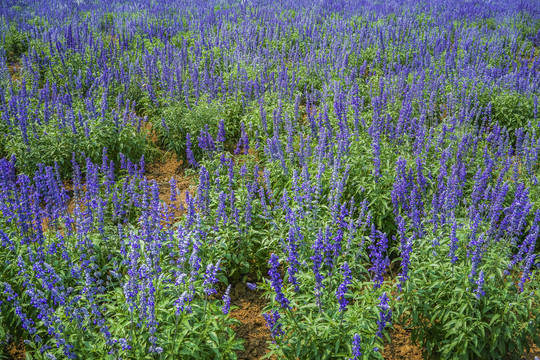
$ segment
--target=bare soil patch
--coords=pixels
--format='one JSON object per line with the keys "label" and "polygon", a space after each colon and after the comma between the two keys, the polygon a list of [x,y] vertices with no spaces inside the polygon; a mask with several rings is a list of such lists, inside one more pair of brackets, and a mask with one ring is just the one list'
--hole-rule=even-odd
{"label": "bare soil patch", "polygon": [[244,340],[245,351],[237,353],[239,359],[259,359],[265,355],[268,351],[268,342],[271,341],[270,330],[265,326],[265,321],[262,315],[262,311],[267,302],[262,296],[262,292],[248,289],[242,284],[238,282],[231,290],[231,304],[239,308],[231,310],[231,316],[239,320],[242,324],[234,329],[238,337]]}

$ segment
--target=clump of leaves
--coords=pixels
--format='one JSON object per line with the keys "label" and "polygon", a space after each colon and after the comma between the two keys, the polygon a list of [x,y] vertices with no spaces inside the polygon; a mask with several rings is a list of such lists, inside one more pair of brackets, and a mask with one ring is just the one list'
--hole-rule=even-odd
{"label": "clump of leaves", "polygon": [[518,128],[526,127],[529,122],[535,120],[535,112],[534,97],[530,95],[526,95],[515,92],[499,92],[492,96],[491,103],[492,119],[502,126],[506,127],[511,133]]}
{"label": "clump of leaves", "polygon": [[8,63],[14,63],[18,62],[22,54],[24,54],[28,49],[29,40],[28,35],[24,33],[17,29],[15,25],[11,25],[8,32],[5,36],[3,44],[2,44],[5,51]]}
{"label": "clump of leaves", "polygon": [[36,170],[39,164],[50,166],[57,166],[60,172],[64,177],[70,174],[72,157],[75,152],[77,161],[83,161],[86,157],[95,162],[99,162],[102,156],[105,147],[111,159],[118,165],[120,161],[120,154],[124,154],[129,160],[137,161],[144,155],[147,162],[151,161],[157,154],[144,131],[140,130],[134,125],[128,124],[122,127],[117,127],[113,122],[96,120],[89,123],[87,132],[80,128],[75,132],[60,130],[54,121],[42,127],[40,136],[32,136],[25,140],[20,131],[10,134],[5,132],[2,136],[3,140],[2,153],[8,157],[15,156],[18,169],[24,173],[31,174]]}
{"label": "clump of leaves", "polygon": [[[537,281],[528,281],[520,289],[520,278],[516,271],[509,272],[512,248],[506,241],[484,246],[481,266],[475,270],[471,260],[472,253],[467,257],[467,245],[468,233],[462,229],[457,232],[459,243],[456,254],[457,262],[452,263],[452,256],[448,256],[449,240],[437,240],[443,238],[440,233],[414,241],[409,274],[410,279],[406,284],[398,306],[400,319],[411,328],[413,342],[426,349],[428,354],[436,354],[446,359],[499,359],[511,356],[518,358],[530,349],[531,340],[540,345],[540,313],[538,304],[540,293]],[[482,281],[470,276],[474,272],[477,278],[481,271]]]}
{"label": "clump of leaves", "polygon": [[[204,96],[199,99],[197,103],[188,106],[183,102],[177,102],[163,109],[162,113],[154,117],[153,125],[158,137],[159,145],[169,151],[173,151],[179,159],[186,159],[186,136],[189,132],[191,136],[193,144],[197,144],[197,138],[202,130],[207,129],[210,134],[215,138],[217,136],[220,120],[224,121],[226,133],[225,149],[231,149],[235,145],[240,133],[241,128],[240,124],[244,111],[242,103],[231,99],[221,104],[218,100],[211,100],[208,96]],[[203,155],[203,150],[196,146],[193,147],[195,159],[200,160]]]}

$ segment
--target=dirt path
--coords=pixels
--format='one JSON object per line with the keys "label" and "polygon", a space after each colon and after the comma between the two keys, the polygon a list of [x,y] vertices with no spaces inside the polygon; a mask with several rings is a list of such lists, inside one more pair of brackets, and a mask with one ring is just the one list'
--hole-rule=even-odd
{"label": "dirt path", "polygon": [[398,325],[394,325],[394,329],[390,331],[391,340],[390,344],[385,345],[383,353],[382,351],[384,359],[393,360],[403,359],[404,360],[422,360],[422,350],[413,344],[410,337],[410,331],[407,330]]}
{"label": "dirt path", "polygon": [[246,351],[238,352],[238,358],[247,360],[255,359],[259,359],[267,353],[267,342],[271,340],[269,329],[265,326],[265,321],[262,315],[262,310],[266,305],[266,301],[262,296],[262,292],[255,290],[251,290],[247,288],[242,284],[238,283],[233,288],[231,294],[232,305],[239,307],[231,311],[231,316],[239,320],[242,324],[234,329],[239,337],[245,341],[244,346]]}

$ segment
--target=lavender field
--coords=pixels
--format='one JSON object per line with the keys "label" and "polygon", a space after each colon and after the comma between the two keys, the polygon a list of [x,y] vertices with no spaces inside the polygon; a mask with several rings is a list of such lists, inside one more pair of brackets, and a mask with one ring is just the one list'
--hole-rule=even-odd
{"label": "lavender field", "polygon": [[[431,1],[319,0],[0,0],[0,359],[418,359],[533,359],[540,354],[540,0],[435,0]],[[416,353],[394,351],[403,335]]]}

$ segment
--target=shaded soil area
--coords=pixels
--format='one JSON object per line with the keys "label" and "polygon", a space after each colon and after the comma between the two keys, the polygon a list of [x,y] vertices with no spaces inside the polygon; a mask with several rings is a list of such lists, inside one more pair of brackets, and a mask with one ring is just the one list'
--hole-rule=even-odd
{"label": "shaded soil area", "polygon": [[394,325],[393,329],[390,333],[391,338],[391,342],[385,345],[384,350],[382,353],[384,359],[395,360],[401,359],[408,360],[422,360],[422,350],[418,347],[413,344],[410,337],[410,331],[405,329],[398,325]]}
{"label": "shaded soil area", "polygon": [[14,82],[19,82],[21,79],[22,66],[18,63],[14,63],[14,64],[8,66],[8,70],[11,77],[11,81]]}
{"label": "shaded soil area", "polygon": [[[394,325],[393,328],[390,332],[391,342],[384,347],[384,351],[382,352],[384,359],[391,360],[396,360],[400,359],[407,360],[420,360],[424,359],[422,349],[415,345],[413,343],[411,339],[411,331],[402,327],[399,325]],[[540,355],[540,349],[533,345],[530,352],[523,355],[520,359],[525,360],[536,360]],[[516,359],[519,357],[509,355],[506,359]],[[425,359],[438,359],[438,358],[429,356]]]}
{"label": "shaded soil area", "polygon": [[8,359],[15,360],[22,360],[26,359],[26,353],[25,344],[21,341],[19,342],[12,342],[6,345],[4,352],[0,351],[0,356],[3,355],[8,357]]}
{"label": "shaded soil area", "polygon": [[526,353],[523,357],[524,360],[535,360],[539,358],[540,358],[540,348],[535,345],[534,344],[531,348],[531,350],[527,355]]}
{"label": "shaded soil area", "polygon": [[231,316],[239,320],[242,324],[234,329],[239,337],[245,341],[244,346],[246,350],[237,353],[239,359],[259,359],[267,353],[267,342],[271,341],[270,332],[265,323],[262,312],[267,302],[262,296],[262,292],[248,289],[243,284],[239,283],[232,288],[231,295],[231,304],[238,308],[231,310]]}

